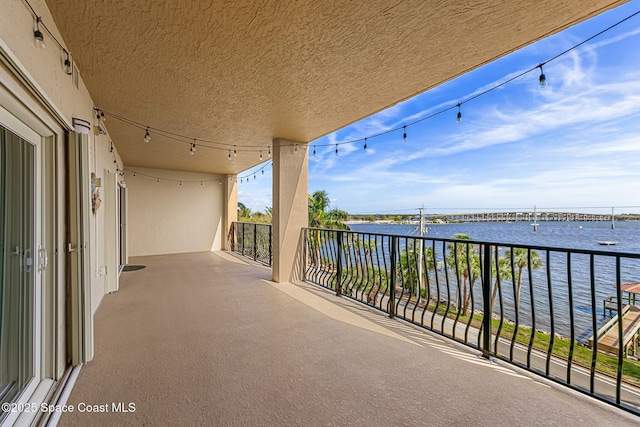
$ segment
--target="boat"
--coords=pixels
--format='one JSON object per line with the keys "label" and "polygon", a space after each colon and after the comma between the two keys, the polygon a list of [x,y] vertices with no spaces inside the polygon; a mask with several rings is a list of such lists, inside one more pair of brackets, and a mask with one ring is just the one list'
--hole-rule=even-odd
{"label": "boat", "polygon": [[600,245],[607,246],[616,245],[620,242],[614,241],[598,241],[596,242]]}

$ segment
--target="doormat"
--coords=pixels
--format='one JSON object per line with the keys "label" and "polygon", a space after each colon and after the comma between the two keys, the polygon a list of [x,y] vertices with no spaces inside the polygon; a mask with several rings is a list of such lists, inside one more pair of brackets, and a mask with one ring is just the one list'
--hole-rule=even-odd
{"label": "doormat", "polygon": [[146,268],[146,266],[142,265],[125,265],[123,268],[123,272],[134,271],[140,270]]}

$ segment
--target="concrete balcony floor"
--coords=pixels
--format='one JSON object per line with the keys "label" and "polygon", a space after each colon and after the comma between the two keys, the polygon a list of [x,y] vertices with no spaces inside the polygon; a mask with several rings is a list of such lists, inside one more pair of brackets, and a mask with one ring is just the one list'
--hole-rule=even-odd
{"label": "concrete balcony floor", "polygon": [[[68,402],[78,408],[78,404],[108,405],[110,413],[63,413],[59,426],[152,425],[210,425],[282,426],[286,425],[377,426],[403,425],[430,426],[476,425],[493,426],[535,425],[637,425],[639,418],[503,363],[491,363],[478,357],[478,352],[373,310],[309,284],[278,284],[270,282],[270,269],[247,264],[225,253],[197,253],[133,258],[129,262],[147,266],[142,270],[122,273],[120,291],[105,297],[95,316],[95,359],[82,368]],[[112,402],[135,403],[135,412],[111,413]]]}

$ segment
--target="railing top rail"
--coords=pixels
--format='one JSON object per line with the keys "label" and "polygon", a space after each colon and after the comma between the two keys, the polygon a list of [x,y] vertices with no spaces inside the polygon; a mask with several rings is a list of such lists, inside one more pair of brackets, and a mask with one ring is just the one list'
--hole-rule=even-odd
{"label": "railing top rail", "polygon": [[385,237],[394,237],[450,243],[462,243],[476,245],[484,245],[488,244],[492,246],[504,247],[521,248],[543,251],[561,252],[591,255],[640,259],[640,253],[613,251],[593,250],[589,249],[571,248],[531,245],[516,243],[509,243],[490,241],[484,241],[461,239],[406,235],[348,230],[330,229],[306,227],[307,230],[329,231],[336,232],[336,231],[366,235],[373,235]]}
{"label": "railing top rail", "polygon": [[273,225],[270,223],[260,223],[250,222],[238,221],[234,221],[234,223],[241,224],[252,225],[267,226],[271,227]]}

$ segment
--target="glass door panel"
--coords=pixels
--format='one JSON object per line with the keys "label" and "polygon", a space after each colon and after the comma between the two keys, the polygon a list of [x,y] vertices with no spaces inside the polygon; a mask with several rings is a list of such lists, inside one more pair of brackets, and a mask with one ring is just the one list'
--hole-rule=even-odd
{"label": "glass door panel", "polygon": [[[0,125],[0,308],[0,402],[14,402],[20,397],[36,374],[35,351],[35,321],[36,279],[37,273],[34,260],[37,252],[36,237],[36,147]],[[0,421],[9,414],[0,411]]]}

